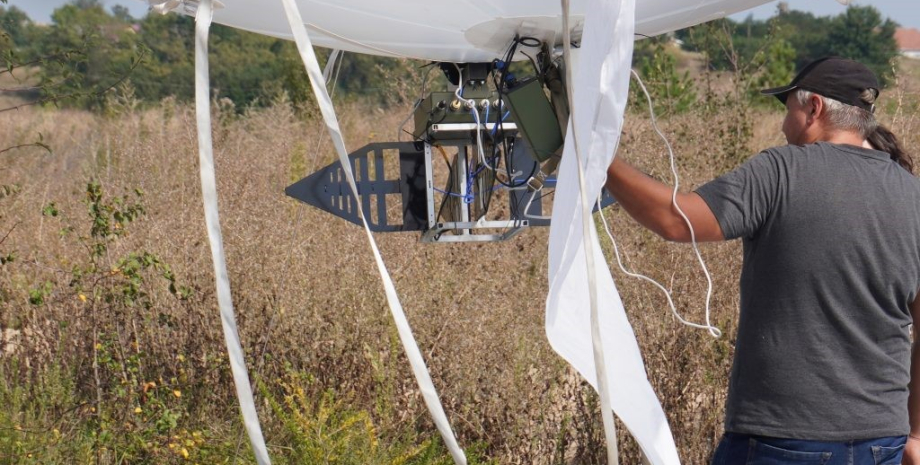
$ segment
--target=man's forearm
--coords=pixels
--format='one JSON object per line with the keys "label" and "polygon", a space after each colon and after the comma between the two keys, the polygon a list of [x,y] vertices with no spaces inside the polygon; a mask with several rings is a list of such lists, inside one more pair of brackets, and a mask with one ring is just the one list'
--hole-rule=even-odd
{"label": "man's forearm", "polygon": [[[651,178],[617,157],[607,170],[607,181],[605,187],[627,213],[642,225],[670,241],[690,241],[690,231],[685,222],[674,207],[672,201],[672,187]],[[684,194],[678,193],[677,201],[693,225],[698,240],[703,241],[722,240],[722,232],[710,209],[696,193]]]}

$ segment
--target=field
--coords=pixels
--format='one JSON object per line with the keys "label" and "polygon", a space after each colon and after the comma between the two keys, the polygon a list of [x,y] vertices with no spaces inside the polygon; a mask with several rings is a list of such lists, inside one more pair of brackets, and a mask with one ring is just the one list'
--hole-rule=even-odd
{"label": "field", "polygon": [[[103,114],[29,107],[0,113],[0,149],[42,141],[50,150],[33,145],[0,152],[0,464],[127,463],[254,463],[243,433],[223,343],[199,188],[194,109],[168,100],[148,109],[124,98]],[[239,111],[226,101],[215,107],[215,150],[223,232],[239,328],[274,464],[451,464],[426,411],[401,349],[363,230],[283,196],[285,186],[335,159],[321,121],[300,116],[282,99],[267,108]],[[381,234],[376,237],[452,423],[475,463],[520,464],[593,464],[605,461],[597,398],[589,387],[547,346],[543,320],[547,281],[547,230],[533,229],[506,243],[482,245],[422,245],[414,234]],[[705,464],[722,430],[723,404],[734,344],[741,251],[738,241],[700,247],[714,279],[713,322],[725,332],[719,339],[678,324],[659,291],[618,271],[606,238],[605,252],[641,347],[651,381],[665,408],[684,463]],[[727,97],[662,122],[677,151],[682,186],[689,190],[737,165],[761,148],[782,143],[780,107],[754,107]],[[629,266],[670,287],[679,311],[691,321],[702,321],[706,283],[689,246],[665,243],[614,207],[605,212]],[[916,102],[920,65],[906,62],[896,87],[885,92],[881,117],[914,153],[920,145],[920,121]],[[338,108],[349,149],[391,138],[409,107],[375,109],[359,102],[342,102]],[[619,154],[658,179],[670,180],[667,153],[643,113],[629,114]],[[621,462],[639,464],[637,448],[620,424]]]}

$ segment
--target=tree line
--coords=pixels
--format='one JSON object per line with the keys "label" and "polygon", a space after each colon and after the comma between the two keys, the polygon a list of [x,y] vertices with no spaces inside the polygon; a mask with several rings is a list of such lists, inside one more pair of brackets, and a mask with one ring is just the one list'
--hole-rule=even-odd
{"label": "tree line", "polygon": [[876,8],[871,6],[850,6],[841,14],[834,16],[816,16],[811,13],[789,9],[781,3],[775,16],[766,20],[754,20],[752,16],[740,22],[724,19],[677,31],[675,36],[683,42],[686,49],[705,53],[712,69],[733,71],[748,63],[753,63],[770,65],[773,57],[782,59],[782,63],[771,64],[784,66],[788,63],[796,71],[815,59],[832,55],[857,60],[869,66],[885,84],[893,78],[893,60],[899,55],[894,35],[898,24],[889,18],[884,18]]}
{"label": "tree line", "polygon": [[[26,87],[38,90],[42,102],[97,110],[105,105],[105,92],[114,86],[129,85],[134,98],[149,102],[157,102],[168,97],[190,102],[194,94],[194,18],[178,14],[148,14],[142,18],[133,18],[125,7],[117,6],[107,11],[100,0],[76,0],[53,11],[50,25],[37,25],[19,8],[0,6],[0,51],[6,70],[16,78],[37,69],[38,83]],[[214,24],[210,36],[210,62],[212,86],[216,97],[230,99],[239,107],[267,104],[282,92],[295,101],[307,101],[312,98],[306,73],[293,42],[269,37]],[[350,95],[375,96],[380,90],[389,88],[388,79],[392,74],[404,72],[405,64],[389,59],[349,53],[340,70],[339,91]],[[329,51],[320,50],[321,60]]]}
{"label": "tree line", "polygon": [[[21,9],[0,6],[0,49],[6,70],[16,78],[29,70],[37,70],[37,83],[22,88],[37,93],[34,102],[93,109],[105,107],[105,93],[120,87],[128,87],[134,99],[154,103],[168,97],[190,102],[194,92],[194,19],[180,14],[149,14],[142,18],[133,18],[127,8],[118,5],[107,11],[100,0],[76,0],[53,11],[51,25],[37,25]],[[856,59],[869,65],[886,83],[892,78],[892,60],[898,55],[893,33],[898,25],[871,6],[850,6],[845,12],[833,17],[817,17],[809,13],[781,8],[774,17],[767,20],[720,20],[678,31],[671,37],[679,40],[685,50],[702,53],[709,68],[744,74],[751,85],[779,85],[787,83],[804,64],[820,56],[837,55]],[[238,107],[267,104],[282,93],[297,104],[312,101],[307,77],[293,43],[215,24],[211,33],[211,78],[216,97],[230,99]],[[339,70],[338,92],[385,101],[400,93],[399,83],[418,78],[420,68],[428,63],[349,54]],[[692,81],[676,71],[673,57],[662,51],[665,38],[637,41],[634,65],[648,81],[653,94],[667,92],[670,99],[675,91],[683,107],[689,105],[697,94]]]}

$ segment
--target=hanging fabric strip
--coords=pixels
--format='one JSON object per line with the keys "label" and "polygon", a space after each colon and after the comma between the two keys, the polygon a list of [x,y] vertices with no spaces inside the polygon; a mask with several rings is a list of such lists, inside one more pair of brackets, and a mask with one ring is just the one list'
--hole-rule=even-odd
{"label": "hanging fabric strip", "polygon": [[225,341],[227,347],[232,374],[245,426],[258,465],[270,465],[270,461],[258,418],[253,398],[252,390],[235,320],[228,274],[225,259],[220,228],[216,182],[211,131],[208,50],[208,35],[212,17],[211,0],[201,0],[196,16],[195,67],[196,112],[199,152],[200,174],[206,224],[214,268],[218,302]]}
{"label": "hanging fabric strip", "polygon": [[[613,410],[636,440],[649,463],[656,465],[676,465],[680,462],[670,429],[660,403],[649,383],[639,348],[600,246],[593,218],[585,212],[603,186],[607,169],[615,153],[621,131],[628,90],[635,27],[635,0],[589,0],[584,10],[593,12],[586,16],[580,48],[575,55],[574,80],[571,84],[573,108],[558,178],[553,208],[549,247],[549,291],[546,313],[547,336],[553,348],[597,389],[598,371],[606,371],[608,397]],[[590,277],[597,285],[597,332],[592,331]],[[599,334],[604,370],[598,370],[591,334]],[[590,194],[584,202],[580,196],[579,175],[584,175],[584,191]],[[583,160],[579,163],[575,151],[576,139]],[[593,265],[589,273],[587,253],[591,253]]]}
{"label": "hanging fabric strip", "polygon": [[323,81],[327,86],[338,59],[342,56],[342,50],[336,49],[331,51],[326,64],[323,70]]}
{"label": "hanging fabric strip", "polygon": [[[360,202],[354,203],[362,220],[384,287],[387,300],[401,341],[427,407],[456,465],[466,465],[466,457],[456,440],[422,355],[415,340],[392,281],[383,261],[376,243],[370,230]],[[359,198],[358,192],[353,175],[353,171],[330,97],[323,83],[323,78],[311,42],[297,6],[294,0],[282,0],[295,40],[310,79],[310,83],[336,150],[355,200]]]}
{"label": "hanging fabric strip", "polygon": [[[583,157],[579,137],[582,133],[570,130],[573,150],[576,161],[577,171],[582,224],[582,239],[587,277],[589,314],[593,358],[605,437],[607,447],[608,465],[619,465],[619,458],[615,424],[609,394],[609,380],[606,369],[604,349],[600,332],[597,293],[597,285],[594,249],[595,244],[591,242],[590,232],[593,227],[591,212],[593,205],[586,191]],[[569,98],[570,118],[571,125],[577,127],[579,122],[575,120],[578,113],[573,101],[574,91],[573,87],[571,41],[569,19],[569,0],[561,0],[563,13],[563,46],[566,63],[566,85]]]}

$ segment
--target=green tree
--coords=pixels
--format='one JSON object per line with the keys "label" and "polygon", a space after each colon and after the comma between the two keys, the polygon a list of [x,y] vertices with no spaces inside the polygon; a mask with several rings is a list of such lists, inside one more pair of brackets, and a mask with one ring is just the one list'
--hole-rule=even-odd
{"label": "green tree", "polygon": [[30,28],[34,27],[31,20],[26,13],[14,6],[8,8],[0,7],[0,46],[4,50],[9,50],[13,48],[20,48],[28,45]]}
{"label": "green tree", "polygon": [[118,20],[122,22],[129,23],[134,22],[134,18],[130,15],[130,11],[127,7],[120,5],[116,5],[111,8],[113,16]]}
{"label": "green tree", "polygon": [[139,39],[149,51],[147,57],[130,78],[138,97],[143,100],[156,102],[168,96],[173,96],[182,101],[190,101],[194,95],[194,19],[188,16],[175,14],[162,15],[152,14],[146,16],[140,24]]}
{"label": "green tree", "polygon": [[294,46],[292,42],[252,33],[224,26],[217,25],[212,28],[209,46],[212,54],[211,67],[211,86],[219,91],[217,95],[231,99],[238,107],[242,107],[270,94],[280,88],[283,74],[281,57],[285,52],[293,54]]}
{"label": "green tree", "polygon": [[[694,82],[689,76],[688,72],[681,73],[677,71],[677,61],[672,51],[668,50],[668,42],[655,41],[641,47],[641,52],[634,60],[634,67],[642,79],[654,105],[655,114],[662,117],[688,111],[697,99]],[[647,113],[647,98],[638,85],[630,85],[630,101],[635,110]]]}
{"label": "green tree", "polygon": [[828,55],[835,55],[856,60],[866,65],[875,72],[884,85],[892,79],[892,62],[898,55],[897,45],[894,38],[894,33],[898,25],[890,19],[882,19],[880,12],[872,6],[851,6],[842,14],[833,19],[828,30]]}
{"label": "green tree", "polygon": [[137,44],[135,32],[130,25],[109,15],[98,0],[78,0],[53,11],[52,17],[53,24],[42,42],[38,51],[41,56],[59,58],[54,64],[45,63],[41,70],[42,86],[45,100],[58,104],[97,108],[102,106],[104,101],[103,94],[125,79],[137,64],[143,51]]}
{"label": "green tree", "polygon": [[756,61],[760,71],[753,76],[752,85],[754,101],[758,101],[757,97],[760,89],[775,87],[786,85],[794,78],[796,51],[788,41],[778,38],[770,43],[764,51],[757,56]]}
{"label": "green tree", "polygon": [[779,12],[772,20],[776,29],[776,38],[787,41],[796,52],[794,59],[796,69],[800,69],[810,62],[827,55],[828,40],[827,35],[830,28],[831,17],[816,17],[811,13],[793,10]]}

